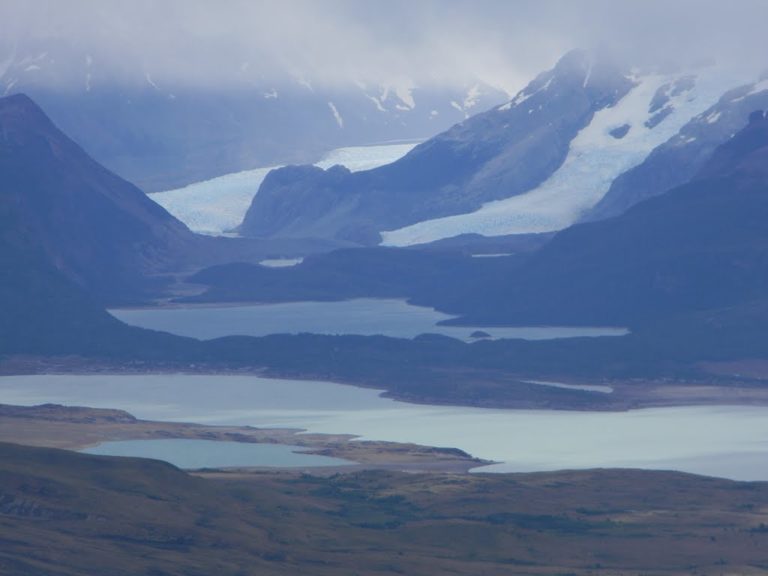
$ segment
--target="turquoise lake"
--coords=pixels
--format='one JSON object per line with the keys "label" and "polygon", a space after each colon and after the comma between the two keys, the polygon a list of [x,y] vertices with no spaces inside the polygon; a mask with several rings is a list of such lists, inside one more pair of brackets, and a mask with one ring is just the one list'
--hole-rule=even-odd
{"label": "turquoise lake", "polygon": [[90,454],[152,458],[166,461],[178,467],[189,469],[237,467],[264,467],[301,468],[348,465],[353,463],[347,460],[302,452],[304,448],[297,446],[188,439],[159,439],[157,440],[131,440],[106,442],[81,451]]}
{"label": "turquoise lake", "polygon": [[477,329],[489,334],[491,338],[517,338],[533,340],[587,336],[620,336],[628,333],[625,328],[605,327],[474,327],[441,326],[437,323],[454,317],[429,308],[411,305],[400,299],[356,299],[339,302],[303,302],[225,306],[203,306],[139,309],[112,309],[109,313],[127,324],[200,339],[209,339],[232,335],[262,336],[279,333],[301,333],[374,335],[379,334],[392,337],[411,338],[424,333],[436,333],[468,341],[473,339],[469,336]]}
{"label": "turquoise lake", "polygon": [[[319,381],[282,380],[247,376],[163,375],[45,375],[0,377],[0,403],[31,405],[48,402],[124,409],[144,419],[265,427],[301,428],[311,432],[355,434],[367,439],[459,448],[478,457],[502,463],[479,470],[491,472],[505,472],[616,467],[677,470],[742,480],[768,480],[768,407],[748,406],[706,406],[644,409],[625,412],[583,412],[536,410],[505,410],[408,404],[381,397],[378,391]],[[602,394],[606,391],[584,391],[583,394]]]}

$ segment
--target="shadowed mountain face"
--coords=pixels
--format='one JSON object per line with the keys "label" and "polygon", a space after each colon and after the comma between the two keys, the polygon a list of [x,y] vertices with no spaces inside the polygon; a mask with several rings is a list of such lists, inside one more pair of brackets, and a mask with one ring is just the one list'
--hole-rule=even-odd
{"label": "shadowed mountain face", "polygon": [[72,346],[65,351],[75,353],[88,347],[85,342],[90,344],[109,334],[110,330],[122,325],[88,299],[84,292],[51,266],[41,250],[16,234],[10,227],[6,206],[2,205],[0,209],[0,224],[2,232],[0,236],[0,353],[22,352],[53,353],[62,351],[62,344],[67,342]]}
{"label": "shadowed mountain face", "polygon": [[422,220],[471,211],[490,201],[517,195],[538,185],[559,168],[566,156],[570,142],[583,127],[589,124],[595,112],[615,104],[632,88],[632,82],[617,69],[603,62],[593,62],[582,52],[572,52],[562,58],[555,68],[540,75],[510,103],[469,119],[420,145],[399,161],[371,171],[351,173],[336,167],[327,171],[306,167],[290,167],[274,171],[265,179],[240,229],[243,235],[263,237],[314,237],[350,240],[364,244],[379,243],[379,232],[408,225]]}
{"label": "shadowed mountain face", "polygon": [[27,96],[19,95],[0,99],[0,202],[4,216],[3,234],[10,240],[26,238],[60,271],[98,296],[108,295],[113,300],[128,298],[150,286],[147,277],[164,269],[192,246],[195,237],[185,226],[148,198],[142,191],[103,168],[58,129]]}
{"label": "shadowed mountain face", "polygon": [[534,257],[512,275],[474,290],[474,294],[463,294],[475,320],[521,323],[546,323],[550,322],[642,324],[668,317],[746,306],[764,300],[768,283],[768,168],[768,120],[761,111],[751,115],[748,126],[717,149],[713,156],[690,183],[639,204],[621,216],[593,223],[574,226],[560,233]]}
{"label": "shadowed mountain face", "polygon": [[0,202],[0,357],[7,354],[69,355],[92,354],[96,355],[125,352],[129,355],[139,350],[154,351],[161,355],[189,345],[188,340],[164,334],[142,330],[124,325],[105,311],[88,291],[52,263],[51,256],[46,247],[33,235],[34,231],[18,220],[18,214],[6,195]]}

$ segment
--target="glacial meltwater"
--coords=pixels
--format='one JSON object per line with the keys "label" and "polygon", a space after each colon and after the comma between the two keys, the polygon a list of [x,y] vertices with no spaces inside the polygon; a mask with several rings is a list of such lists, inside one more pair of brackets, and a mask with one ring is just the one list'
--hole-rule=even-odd
{"label": "glacial meltwater", "polygon": [[491,338],[517,338],[533,340],[587,336],[619,336],[627,334],[627,329],[614,327],[500,327],[444,326],[437,323],[454,317],[429,308],[411,305],[402,300],[366,298],[336,302],[301,302],[228,306],[202,306],[138,309],[112,309],[109,313],[127,324],[202,339],[209,339],[232,335],[263,336],[278,333],[296,333],[378,335],[405,338],[411,338],[424,333],[436,333],[468,341],[473,340],[472,333],[480,329]]}
{"label": "glacial meltwater", "polygon": [[130,440],[105,442],[93,447],[88,448],[82,451],[91,454],[117,456],[142,457],[163,460],[181,468],[192,469],[238,467],[265,467],[298,468],[341,466],[354,464],[347,460],[314,454],[305,453],[306,448],[286,445],[188,439],[153,439],[151,440]]}
{"label": "glacial meltwater", "polygon": [[[531,410],[504,410],[408,404],[381,397],[378,391],[319,381],[280,380],[246,376],[163,375],[52,375],[0,377],[0,403],[31,405],[48,402],[125,409],[139,418],[217,424],[301,428],[311,432],[357,434],[360,438],[459,448],[481,458],[502,463],[476,470],[492,472],[539,471],[601,467],[624,467],[677,470],[743,480],[768,480],[768,407],[744,406],[706,406],[644,409],[625,412],[587,412]],[[604,391],[582,391],[586,394],[604,394]]]}

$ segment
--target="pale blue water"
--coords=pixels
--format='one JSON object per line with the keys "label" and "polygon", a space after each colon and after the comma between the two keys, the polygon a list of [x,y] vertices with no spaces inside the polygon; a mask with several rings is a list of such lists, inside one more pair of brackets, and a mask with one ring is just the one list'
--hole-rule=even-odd
{"label": "pale blue water", "polygon": [[[711,406],[646,409],[612,413],[533,410],[504,410],[408,404],[381,397],[378,391],[318,381],[279,380],[246,376],[175,375],[95,376],[59,375],[0,377],[0,403],[30,405],[48,402],[124,409],[141,418],[214,424],[301,428],[311,432],[355,434],[367,439],[460,448],[477,457],[503,462],[484,470],[502,472],[618,467],[678,470],[742,480],[768,480],[768,406]],[[584,390],[583,394],[602,394]]]}
{"label": "pale blue water", "polygon": [[357,299],[339,302],[303,302],[213,307],[209,306],[145,309],[112,309],[111,314],[122,321],[132,325],[200,339],[209,339],[232,335],[262,336],[278,333],[303,333],[373,335],[378,334],[394,337],[411,338],[424,333],[437,333],[468,341],[475,330],[482,330],[494,338],[518,338],[533,340],[587,336],[619,336],[627,334],[627,329],[611,327],[470,327],[441,326],[437,323],[454,317],[429,308],[410,305],[403,300],[387,299]]}
{"label": "pale blue water", "polygon": [[186,439],[158,439],[156,440],[134,440],[106,442],[83,450],[84,453],[102,455],[140,457],[164,460],[178,467],[188,469],[238,467],[264,467],[301,468],[350,465],[354,463],[347,460],[302,452],[303,447],[275,444],[262,444]]}

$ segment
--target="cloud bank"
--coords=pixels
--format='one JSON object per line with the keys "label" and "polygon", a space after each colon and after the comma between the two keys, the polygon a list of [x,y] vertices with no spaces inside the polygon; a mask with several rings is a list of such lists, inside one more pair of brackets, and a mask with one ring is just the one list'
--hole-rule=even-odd
{"label": "cloud bank", "polygon": [[55,58],[82,61],[85,56],[120,81],[133,81],[148,72],[166,82],[210,86],[251,81],[290,74],[317,83],[366,82],[395,83],[410,79],[417,83],[461,84],[476,78],[513,92],[571,48],[583,47],[638,64],[688,63],[715,58],[735,65],[768,66],[768,40],[762,29],[768,18],[768,3],[763,0],[733,0],[729,2],[701,0],[207,0],[0,0],[0,60],[52,45]]}

